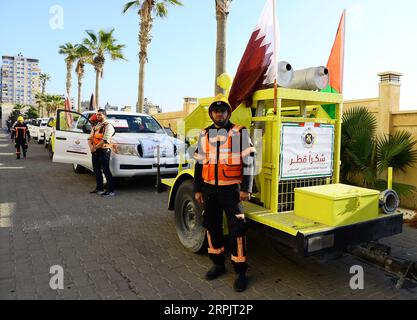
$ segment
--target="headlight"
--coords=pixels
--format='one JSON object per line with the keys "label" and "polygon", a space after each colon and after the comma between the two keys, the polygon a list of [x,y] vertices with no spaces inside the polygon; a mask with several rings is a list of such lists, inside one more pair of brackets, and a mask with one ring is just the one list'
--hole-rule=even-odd
{"label": "headlight", "polygon": [[116,154],[132,156],[139,156],[137,149],[137,146],[132,144],[113,144],[113,150]]}

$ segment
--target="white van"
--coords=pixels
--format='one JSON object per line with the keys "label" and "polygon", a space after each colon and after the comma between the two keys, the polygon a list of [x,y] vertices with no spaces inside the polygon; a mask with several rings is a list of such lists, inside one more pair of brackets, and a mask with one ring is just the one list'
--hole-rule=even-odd
{"label": "white van", "polygon": [[[144,175],[157,175],[158,157],[161,174],[174,174],[178,172],[180,161],[180,151],[186,146],[183,142],[168,135],[163,128],[152,116],[145,114],[107,111],[108,122],[113,125],[116,133],[111,139],[112,153],[110,164],[110,169],[114,177],[130,177]],[[73,164],[74,170],[77,174],[83,172],[85,168],[93,172],[91,154],[88,144],[88,140],[92,127],[89,118],[95,111],[88,111],[81,114],[73,111],[57,110],[56,122],[54,162],[67,163]],[[183,168],[188,168],[188,164],[185,159],[181,159]],[[159,145],[159,158],[157,152]]]}

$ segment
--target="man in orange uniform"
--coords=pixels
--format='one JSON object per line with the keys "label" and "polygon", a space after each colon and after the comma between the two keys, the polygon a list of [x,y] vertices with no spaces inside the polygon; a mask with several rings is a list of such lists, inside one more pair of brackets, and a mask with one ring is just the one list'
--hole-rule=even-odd
{"label": "man in orange uniform", "polygon": [[28,143],[30,140],[30,135],[29,130],[27,126],[24,122],[24,118],[21,116],[19,116],[16,123],[13,126],[11,130],[11,139],[14,139],[15,143],[16,153],[16,159],[20,159],[21,153],[21,149],[23,153],[23,157],[26,158],[27,151],[28,147]]}
{"label": "man in orange uniform", "polygon": [[247,129],[241,126],[233,124],[229,120],[233,112],[227,98],[219,94],[209,108],[209,114],[214,124],[202,131],[194,156],[196,163],[195,168],[194,185],[195,199],[205,206],[203,226],[207,229],[207,235],[209,247],[208,252],[214,265],[206,274],[206,280],[213,280],[225,272],[225,262],[223,236],[223,210],[227,215],[231,244],[231,258],[236,274],[234,289],[239,292],[246,290],[246,253],[247,249],[246,242],[246,232],[247,228],[242,201],[249,201],[252,189],[255,151]]}
{"label": "man in orange uniform", "polygon": [[[96,113],[97,125],[93,127],[89,140],[89,145],[92,155],[92,162],[94,171],[96,178],[96,188],[89,193],[97,193],[103,196],[115,196],[113,177],[110,168],[111,149],[110,138],[114,135],[115,129],[107,120],[106,110],[101,109]],[[104,191],[102,172],[105,176],[107,181],[107,191]]]}

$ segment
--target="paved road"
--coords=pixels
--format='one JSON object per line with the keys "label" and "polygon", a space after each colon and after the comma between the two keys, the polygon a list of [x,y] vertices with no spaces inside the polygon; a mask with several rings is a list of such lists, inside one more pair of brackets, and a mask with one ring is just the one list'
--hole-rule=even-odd
{"label": "paved road", "polygon": [[[334,261],[322,263],[314,259],[300,260],[291,255],[285,254],[262,234],[253,231],[248,234],[250,288],[243,293],[235,293],[232,289],[233,276],[231,265],[227,265],[229,272],[216,281],[206,282],[203,276],[210,265],[208,256],[188,253],[177,240],[172,213],[166,210],[168,194],[156,194],[153,187],[153,180],[148,178],[118,183],[117,198],[104,199],[88,193],[94,186],[93,174],[75,175],[70,165],[56,164],[49,160],[46,150],[34,141],[30,143],[28,159],[16,161],[11,143],[4,132],[0,130],[0,299],[417,299],[417,287],[408,282],[403,290],[395,290],[393,280],[380,270],[347,256]],[[417,260],[417,230],[406,227],[404,233],[384,241],[394,247],[394,254]],[[350,290],[350,266],[363,265],[365,272],[365,290]],[[64,268],[64,289],[55,291],[50,288],[50,268],[55,264]]]}

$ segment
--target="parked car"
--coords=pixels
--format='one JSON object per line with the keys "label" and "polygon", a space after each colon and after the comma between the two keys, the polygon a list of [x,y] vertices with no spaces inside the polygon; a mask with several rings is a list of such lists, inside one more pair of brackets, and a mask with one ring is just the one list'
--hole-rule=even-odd
{"label": "parked car", "polygon": [[49,118],[44,118],[40,120],[38,129],[37,130],[37,136],[38,144],[40,144],[44,143],[45,135],[45,129],[49,120]]}
{"label": "parked car", "polygon": [[38,142],[38,143],[42,143],[43,141],[43,131],[49,119],[50,118],[37,118],[39,119],[32,120],[28,127],[31,137],[32,138],[39,141]]}
{"label": "parked car", "polygon": [[27,125],[32,139],[37,139],[37,131],[38,133],[37,127],[39,123],[39,120],[37,119],[32,119]]}
{"label": "parked car", "polygon": [[[117,112],[107,112],[108,122],[114,126],[116,132],[111,141],[113,151],[110,163],[111,172],[116,177],[130,177],[144,175],[155,175],[157,171],[157,150],[159,145],[160,154],[160,174],[172,174],[178,172],[180,159],[179,154],[180,148],[184,148],[185,144],[179,140],[168,136],[163,127],[151,116],[146,114]],[[82,114],[72,111],[58,110],[56,121],[53,161],[63,163],[72,163],[75,173],[82,173],[84,169],[93,170],[90,150],[88,146],[88,139],[92,126],[88,118],[95,112],[87,111]],[[183,168],[188,168],[188,164],[184,158]]]}

